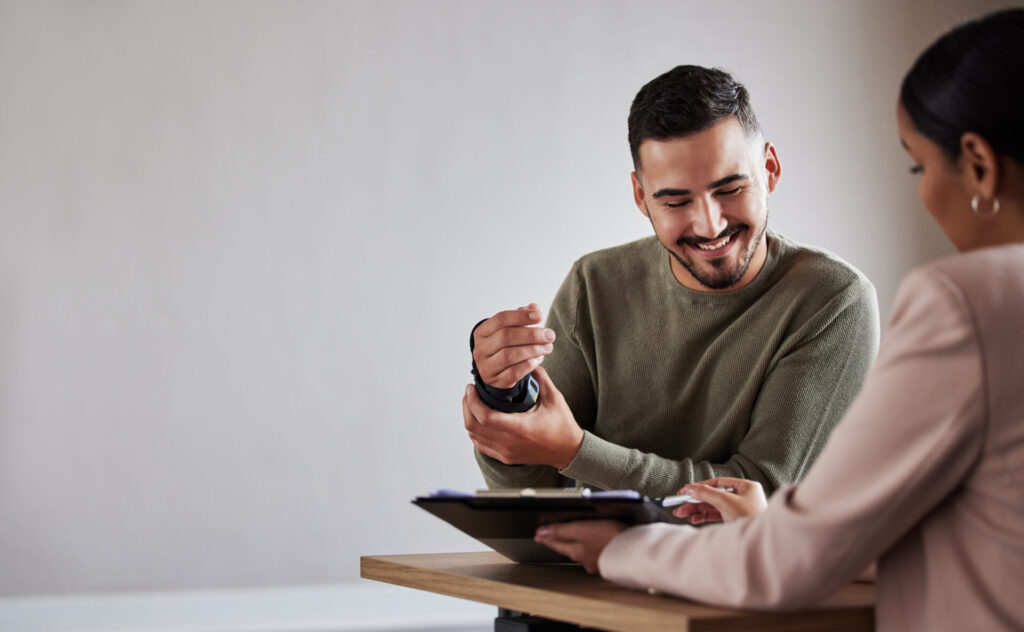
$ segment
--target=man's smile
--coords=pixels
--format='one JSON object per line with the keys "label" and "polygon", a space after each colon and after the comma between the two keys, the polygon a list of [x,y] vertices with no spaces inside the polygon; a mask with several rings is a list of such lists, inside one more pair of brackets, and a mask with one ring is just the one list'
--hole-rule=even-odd
{"label": "man's smile", "polygon": [[728,234],[713,241],[705,240],[694,242],[684,238],[679,240],[680,245],[685,245],[690,250],[701,257],[707,259],[717,258],[726,255],[737,241],[736,236],[742,232],[743,227],[737,227]]}

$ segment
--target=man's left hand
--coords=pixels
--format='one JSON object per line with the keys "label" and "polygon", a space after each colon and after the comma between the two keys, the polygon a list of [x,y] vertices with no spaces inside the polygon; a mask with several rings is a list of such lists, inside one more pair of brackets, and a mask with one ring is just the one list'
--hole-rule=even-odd
{"label": "man's left hand", "polygon": [[628,527],[623,523],[609,520],[584,520],[543,526],[537,529],[534,540],[548,547],[556,552],[566,556],[583,565],[587,572],[595,574],[599,572],[598,559],[606,546],[613,538]]}
{"label": "man's left hand", "polygon": [[562,395],[557,389],[544,369],[538,367],[533,372],[539,386],[538,404],[525,413],[505,413],[492,409],[481,400],[473,385],[468,385],[462,402],[465,426],[474,445],[481,453],[507,464],[549,465],[561,470],[568,466],[578,451],[585,432],[579,427]]}

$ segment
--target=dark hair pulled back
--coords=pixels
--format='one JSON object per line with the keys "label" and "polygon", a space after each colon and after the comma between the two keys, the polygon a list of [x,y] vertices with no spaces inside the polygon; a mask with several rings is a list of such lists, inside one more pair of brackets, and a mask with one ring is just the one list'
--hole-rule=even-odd
{"label": "dark hair pulled back", "polygon": [[904,78],[900,93],[901,102],[918,132],[940,146],[951,160],[959,158],[961,137],[965,132],[975,132],[987,140],[996,152],[1024,164],[1024,9],[1011,9],[994,13],[965,23],[948,32],[922,53]]}

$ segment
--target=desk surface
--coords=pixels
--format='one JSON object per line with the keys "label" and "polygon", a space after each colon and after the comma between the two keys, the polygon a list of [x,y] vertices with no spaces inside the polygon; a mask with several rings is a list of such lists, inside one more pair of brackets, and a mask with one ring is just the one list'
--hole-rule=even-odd
{"label": "desk surface", "polygon": [[708,630],[821,630],[840,631],[873,630],[874,585],[868,584],[851,584],[813,608],[791,613],[756,613],[719,609],[664,595],[652,595],[624,588],[588,574],[578,565],[519,565],[493,552],[417,555],[367,556],[361,557],[361,576],[366,578],[490,604],[518,611],[604,630],[629,632],[651,630],[695,631]]}

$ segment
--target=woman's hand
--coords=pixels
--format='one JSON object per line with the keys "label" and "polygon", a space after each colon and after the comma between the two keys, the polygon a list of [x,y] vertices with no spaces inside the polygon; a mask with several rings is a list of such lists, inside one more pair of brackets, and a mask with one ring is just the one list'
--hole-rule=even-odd
{"label": "woman's hand", "polygon": [[[702,502],[685,504],[672,511],[675,516],[688,519],[693,524],[700,524],[705,522],[722,521],[728,522],[759,513],[766,507],[767,501],[762,486],[758,482],[729,477],[718,477],[698,483],[688,484],[679,490],[678,494],[688,494]],[[733,492],[721,491],[715,487],[733,488]]]}
{"label": "woman's hand", "polygon": [[625,529],[626,525],[620,522],[607,520],[584,520],[543,526],[537,529],[534,540],[582,564],[587,571],[595,574],[599,572],[597,561],[602,551],[612,539]]}

